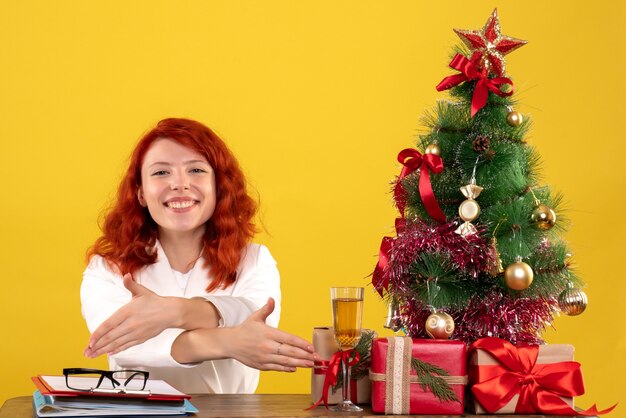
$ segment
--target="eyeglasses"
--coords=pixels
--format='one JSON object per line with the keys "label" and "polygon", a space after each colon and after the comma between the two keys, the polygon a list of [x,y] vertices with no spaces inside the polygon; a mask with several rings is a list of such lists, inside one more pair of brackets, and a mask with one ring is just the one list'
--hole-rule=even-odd
{"label": "eyeglasses", "polygon": [[69,389],[80,391],[85,391],[111,393],[143,393],[149,376],[149,372],[137,370],[126,370],[112,371],[84,368],[64,368],[63,373],[65,377],[66,385]]}

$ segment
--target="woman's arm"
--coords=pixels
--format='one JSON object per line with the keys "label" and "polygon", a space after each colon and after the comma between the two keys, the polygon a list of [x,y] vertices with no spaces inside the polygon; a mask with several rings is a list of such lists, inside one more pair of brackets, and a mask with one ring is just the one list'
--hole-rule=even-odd
{"label": "woman's arm", "polygon": [[[103,257],[94,256],[84,274],[80,292],[83,316],[91,333],[96,333],[100,326],[131,302],[133,295],[124,285],[122,277],[108,266]],[[124,360],[118,364],[131,364],[136,365],[140,364],[147,367],[175,367],[180,366],[171,356],[171,346],[174,341],[184,330],[176,328],[168,328],[142,343],[123,351]],[[91,347],[87,347],[84,355],[95,357],[93,343]],[[162,306],[155,316],[167,315],[169,311]],[[144,323],[136,323],[131,327],[142,328],[148,325]],[[101,354],[107,351],[101,349]]]}
{"label": "woman's arm", "polygon": [[190,330],[203,327],[214,328],[218,326],[219,320],[219,314],[216,308],[209,302],[202,298],[162,297],[143,286],[135,282],[130,274],[126,274],[123,278],[124,287],[133,295],[131,301],[119,308],[93,332],[84,353],[88,357],[94,358],[103,354],[113,355],[133,346],[143,343],[147,340],[158,335],[165,330],[171,328]]}
{"label": "woman's arm", "polygon": [[227,358],[233,358],[250,367],[262,370],[272,370],[292,372],[298,367],[312,367],[315,361],[320,359],[308,341],[294,335],[281,331],[266,324],[267,317],[274,311],[274,300],[270,298],[265,306],[253,313],[246,321],[235,327],[211,329],[203,328],[185,332],[179,335],[172,345],[172,356],[178,363],[188,363]]}
{"label": "woman's arm", "polygon": [[[116,354],[126,349],[142,343],[167,329],[195,330],[200,328],[233,327],[241,324],[270,298],[280,302],[280,277],[274,260],[266,247],[259,245],[251,245],[246,248],[231,295],[217,295],[205,293],[204,282],[193,283],[197,288],[191,291],[196,297],[190,299],[178,297],[162,297],[134,281],[130,275],[124,275],[123,284],[132,298],[124,305],[117,306],[114,312],[103,308],[110,306],[110,298],[105,296],[108,292],[95,292],[93,305],[97,305],[99,310],[108,311],[109,315],[94,328],[87,320],[92,334],[84,355],[92,358],[104,354]],[[92,283],[102,284],[100,278],[111,272],[97,264],[95,268],[88,268],[83,284],[88,280]],[[280,311],[278,307],[266,321],[270,326],[277,327]],[[105,262],[100,258],[99,264]]]}
{"label": "woman's arm", "polygon": [[[280,300],[280,280],[276,264],[266,247],[253,244],[247,249],[231,296],[206,294],[202,286],[194,291],[198,296],[191,299],[160,296],[135,281],[128,275],[121,280],[119,274],[111,271],[101,257],[95,257],[85,273],[81,290],[83,313],[92,334],[84,355],[92,358],[104,354],[114,355],[119,364],[142,364],[146,366],[180,366],[178,362],[192,362],[200,360],[174,359],[171,355],[174,341],[185,331],[199,330],[181,337],[181,341],[194,337],[194,341],[203,334],[205,343],[208,335],[226,334],[226,340],[230,340],[232,336],[240,336],[237,331],[244,330],[246,335],[250,335],[250,324],[236,330],[229,330],[241,325],[270,298]],[[260,328],[281,333],[273,328],[277,326],[280,312],[279,307],[269,314]],[[233,358],[229,349],[226,354],[213,353],[209,356],[205,350],[196,358]],[[264,364],[253,358],[247,360],[245,349],[239,356],[244,364]],[[297,344],[306,348],[307,341],[299,339]],[[229,329],[224,331],[213,329],[219,326]],[[286,342],[289,334],[282,333]],[[259,354],[258,350],[252,350],[254,355]]]}
{"label": "woman's arm", "polygon": [[[270,298],[265,306],[255,312],[241,324],[235,327],[213,328],[199,328],[189,331],[169,329],[159,331],[160,327],[169,322],[176,323],[171,318],[171,312],[175,312],[174,306],[181,298],[160,297],[148,289],[134,282],[129,275],[124,275],[124,286],[134,295],[131,301],[119,309],[91,335],[101,346],[93,345],[84,350],[87,357],[96,357],[103,354],[115,355],[124,351],[122,358],[150,358],[154,362],[159,362],[158,349],[171,345],[171,359],[173,364],[195,363],[203,361],[227,358],[233,358],[248,366],[262,370],[295,371],[297,367],[312,367],[314,361],[319,359],[309,342],[301,338],[279,330],[266,324],[266,320],[274,310],[274,300]],[[193,309],[203,309],[206,305],[213,306],[202,299],[198,298],[191,303],[200,305]],[[159,336],[146,342],[148,335],[158,331]],[[101,331],[105,333],[101,337],[96,334]],[[149,321],[141,321],[144,315]],[[180,331],[178,335],[169,331]],[[167,340],[174,340],[168,345]],[[135,308],[140,310],[133,314]]]}

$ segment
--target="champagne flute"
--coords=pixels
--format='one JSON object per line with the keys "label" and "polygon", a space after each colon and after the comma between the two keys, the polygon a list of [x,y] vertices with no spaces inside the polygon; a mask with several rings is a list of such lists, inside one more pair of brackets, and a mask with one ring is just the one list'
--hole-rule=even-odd
{"label": "champagne flute", "polygon": [[[360,287],[332,287],[331,292],[334,331],[334,335],[341,351],[346,351],[354,348],[361,337],[361,328],[364,288]],[[330,409],[333,411],[340,412],[351,412],[362,411],[362,409],[351,402],[350,397],[350,372],[351,368],[346,358],[342,363],[343,380],[342,389],[342,394],[343,400]]]}

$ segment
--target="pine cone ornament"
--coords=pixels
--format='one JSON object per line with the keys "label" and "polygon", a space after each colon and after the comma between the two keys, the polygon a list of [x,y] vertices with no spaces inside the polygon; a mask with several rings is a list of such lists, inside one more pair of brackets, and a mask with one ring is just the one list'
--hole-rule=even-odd
{"label": "pine cone ornament", "polygon": [[483,135],[479,135],[474,139],[472,143],[474,151],[481,154],[484,153],[489,150],[490,146],[490,140],[487,136]]}

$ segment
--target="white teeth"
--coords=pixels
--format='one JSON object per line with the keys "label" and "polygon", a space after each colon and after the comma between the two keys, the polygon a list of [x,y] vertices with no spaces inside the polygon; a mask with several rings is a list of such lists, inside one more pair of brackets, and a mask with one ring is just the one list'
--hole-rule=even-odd
{"label": "white teeth", "polygon": [[167,206],[171,208],[178,209],[182,209],[190,207],[194,205],[196,203],[193,201],[173,201],[167,203]]}

